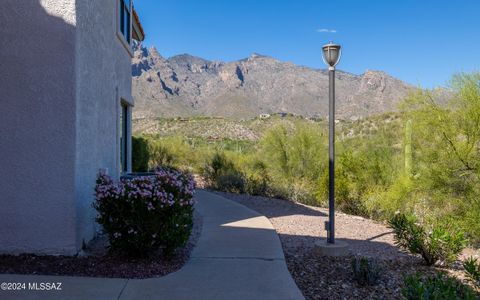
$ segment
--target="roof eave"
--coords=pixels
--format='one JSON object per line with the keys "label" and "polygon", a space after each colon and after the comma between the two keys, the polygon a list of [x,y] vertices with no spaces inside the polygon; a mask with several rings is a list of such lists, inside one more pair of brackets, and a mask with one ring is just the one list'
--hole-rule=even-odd
{"label": "roof eave", "polygon": [[133,31],[132,36],[135,40],[139,41],[143,41],[145,38],[145,34],[142,26],[140,22],[139,18],[135,9],[133,7]]}

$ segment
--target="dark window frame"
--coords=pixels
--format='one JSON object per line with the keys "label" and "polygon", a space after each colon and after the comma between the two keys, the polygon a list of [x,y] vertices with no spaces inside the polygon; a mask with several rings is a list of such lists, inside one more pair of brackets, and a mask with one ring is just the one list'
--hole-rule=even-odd
{"label": "dark window frame", "polygon": [[120,157],[121,173],[127,173],[128,171],[128,159],[129,155],[128,154],[128,117],[129,107],[126,103],[121,103],[121,109],[120,128],[121,132],[120,137]]}
{"label": "dark window frame", "polygon": [[119,4],[119,22],[120,32],[123,36],[128,44],[131,44],[131,34],[132,26],[131,22],[132,8],[132,1],[130,0],[118,0]]}

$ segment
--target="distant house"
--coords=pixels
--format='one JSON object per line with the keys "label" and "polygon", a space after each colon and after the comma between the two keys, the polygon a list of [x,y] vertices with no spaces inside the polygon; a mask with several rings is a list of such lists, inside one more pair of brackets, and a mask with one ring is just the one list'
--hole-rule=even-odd
{"label": "distant house", "polygon": [[270,114],[262,113],[264,114],[260,114],[259,117],[261,119],[267,119],[271,117],[271,115]]}
{"label": "distant house", "polygon": [[5,253],[29,252],[59,254],[74,254],[93,237],[97,229],[94,220],[95,213],[92,208],[93,192],[97,172],[102,168],[115,178],[131,170],[131,111],[134,104],[131,91],[131,76],[132,40],[143,40],[144,34],[131,0],[100,0],[96,1],[62,0],[3,0],[0,12],[1,25],[0,69],[0,252]]}

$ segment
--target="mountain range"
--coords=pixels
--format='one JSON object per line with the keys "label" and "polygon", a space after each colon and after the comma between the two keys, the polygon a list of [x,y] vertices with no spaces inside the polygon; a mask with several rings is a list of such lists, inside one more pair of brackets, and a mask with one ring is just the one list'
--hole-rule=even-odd
{"label": "mountain range", "polygon": [[[283,62],[265,55],[253,54],[247,58],[231,62],[211,61],[187,54],[165,58],[153,47],[148,49],[137,45],[132,63],[133,93],[135,100],[134,119],[153,119],[161,117],[216,116],[238,119],[255,117],[259,115],[285,112],[304,116],[325,118],[328,114],[328,71],[301,66],[288,62]],[[361,76],[336,70],[336,119],[355,119],[396,109],[397,105],[414,87],[381,71],[366,70]]]}

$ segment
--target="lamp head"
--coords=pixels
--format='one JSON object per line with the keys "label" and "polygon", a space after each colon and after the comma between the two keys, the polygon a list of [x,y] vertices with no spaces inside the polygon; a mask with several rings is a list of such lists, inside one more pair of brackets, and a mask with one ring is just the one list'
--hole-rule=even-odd
{"label": "lamp head", "polygon": [[338,63],[340,59],[341,53],[341,46],[332,42],[329,42],[329,43],[325,45],[322,47],[323,53],[323,59],[326,64],[331,68],[334,68]]}

